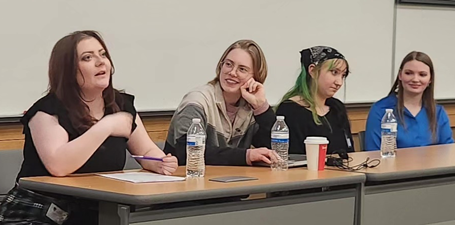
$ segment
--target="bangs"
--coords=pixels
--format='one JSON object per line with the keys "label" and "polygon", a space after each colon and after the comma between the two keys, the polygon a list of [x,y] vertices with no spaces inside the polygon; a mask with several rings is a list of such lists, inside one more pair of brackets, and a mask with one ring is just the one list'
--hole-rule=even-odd
{"label": "bangs", "polygon": [[350,72],[349,70],[349,66],[346,60],[337,58],[335,59],[330,59],[324,62],[322,66],[322,68],[327,68],[327,70],[330,70],[337,69],[341,71],[345,71],[345,77],[347,77],[348,76]]}

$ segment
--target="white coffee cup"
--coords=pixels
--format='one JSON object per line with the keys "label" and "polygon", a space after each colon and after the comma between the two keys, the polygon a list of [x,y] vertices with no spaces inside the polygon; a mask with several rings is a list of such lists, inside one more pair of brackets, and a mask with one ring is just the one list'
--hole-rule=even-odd
{"label": "white coffee cup", "polygon": [[308,170],[317,171],[319,171],[324,170],[326,157],[327,147],[329,142],[326,137],[307,137],[304,142],[306,147],[307,165]]}

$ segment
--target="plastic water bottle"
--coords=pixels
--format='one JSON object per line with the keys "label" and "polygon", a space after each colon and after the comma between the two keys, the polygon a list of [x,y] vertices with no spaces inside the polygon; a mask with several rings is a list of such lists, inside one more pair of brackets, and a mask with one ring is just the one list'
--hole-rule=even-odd
{"label": "plastic water bottle", "polygon": [[391,157],[395,157],[395,154],[397,146],[396,142],[397,134],[397,121],[393,113],[393,109],[386,109],[386,112],[382,119],[381,124],[381,156],[384,158]]}
{"label": "plastic water bottle", "polygon": [[276,116],[277,120],[273,126],[271,132],[271,147],[277,154],[280,157],[278,161],[274,162],[272,162],[271,167],[272,170],[287,170],[288,168],[288,158],[289,136],[289,130],[284,120],[284,116]]}
{"label": "plastic water bottle", "polygon": [[200,122],[202,121],[198,118],[194,118],[190,127],[187,132],[187,146],[186,151],[187,149],[186,173],[186,177],[204,177],[205,171],[205,157],[204,159],[205,148],[206,134],[204,129]]}

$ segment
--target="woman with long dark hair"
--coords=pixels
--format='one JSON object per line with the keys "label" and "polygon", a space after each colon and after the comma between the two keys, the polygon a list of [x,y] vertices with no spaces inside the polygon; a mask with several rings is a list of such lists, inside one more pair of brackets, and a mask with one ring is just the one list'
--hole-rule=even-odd
{"label": "woman with long dark hair", "polygon": [[366,150],[379,150],[381,145],[381,121],[386,109],[393,109],[398,120],[397,135],[397,148],[415,147],[439,144],[445,144],[454,142],[448,116],[443,107],[436,104],[434,97],[435,74],[432,60],[428,55],[422,52],[413,51],[404,57],[400,66],[398,75],[395,82],[390,91],[388,96],[375,103],[371,108],[367,120],[365,136],[365,146]]}
{"label": "woman with long dark hair", "polygon": [[[112,81],[114,67],[108,50],[100,35],[94,31],[77,31],[60,39],[53,48],[49,64],[49,87],[48,94],[37,101],[26,113],[21,120],[23,124],[25,137],[23,164],[17,178],[40,176],[65,176],[75,173],[87,173],[122,170],[125,163],[125,153],[127,149],[133,154],[163,158],[162,161],[141,161],[142,168],[166,175],[172,174],[177,169],[177,159],[173,156],[164,154],[149,137],[140,118],[137,114],[134,105],[134,96],[120,92],[113,88]],[[17,184],[3,200],[0,209],[0,224],[98,224],[97,203],[66,196],[28,190]]]}

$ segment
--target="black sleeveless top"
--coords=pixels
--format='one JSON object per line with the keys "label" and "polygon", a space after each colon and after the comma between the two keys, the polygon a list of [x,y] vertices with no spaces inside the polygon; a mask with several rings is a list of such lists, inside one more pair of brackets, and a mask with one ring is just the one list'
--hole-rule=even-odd
{"label": "black sleeveless top", "polygon": [[[84,134],[78,132],[72,125],[67,112],[60,100],[53,94],[48,94],[36,102],[26,113],[21,120],[24,127],[23,132],[25,135],[25,140],[23,152],[24,158],[21,169],[16,180],[23,177],[44,176],[51,176],[40,159],[32,139],[28,123],[39,110],[50,115],[56,115],[59,123],[65,130],[68,134],[69,142]],[[122,170],[125,163],[125,152],[127,148],[127,143],[128,139],[123,137],[114,137],[110,136],[101,145],[88,160],[88,161],[73,173],[85,173],[100,172]],[[136,127],[135,121],[136,115],[136,110],[134,106],[134,96],[122,93],[116,97],[116,101],[119,106],[121,111],[127,112],[133,115],[133,131]],[[106,112],[106,115],[111,113]]]}

